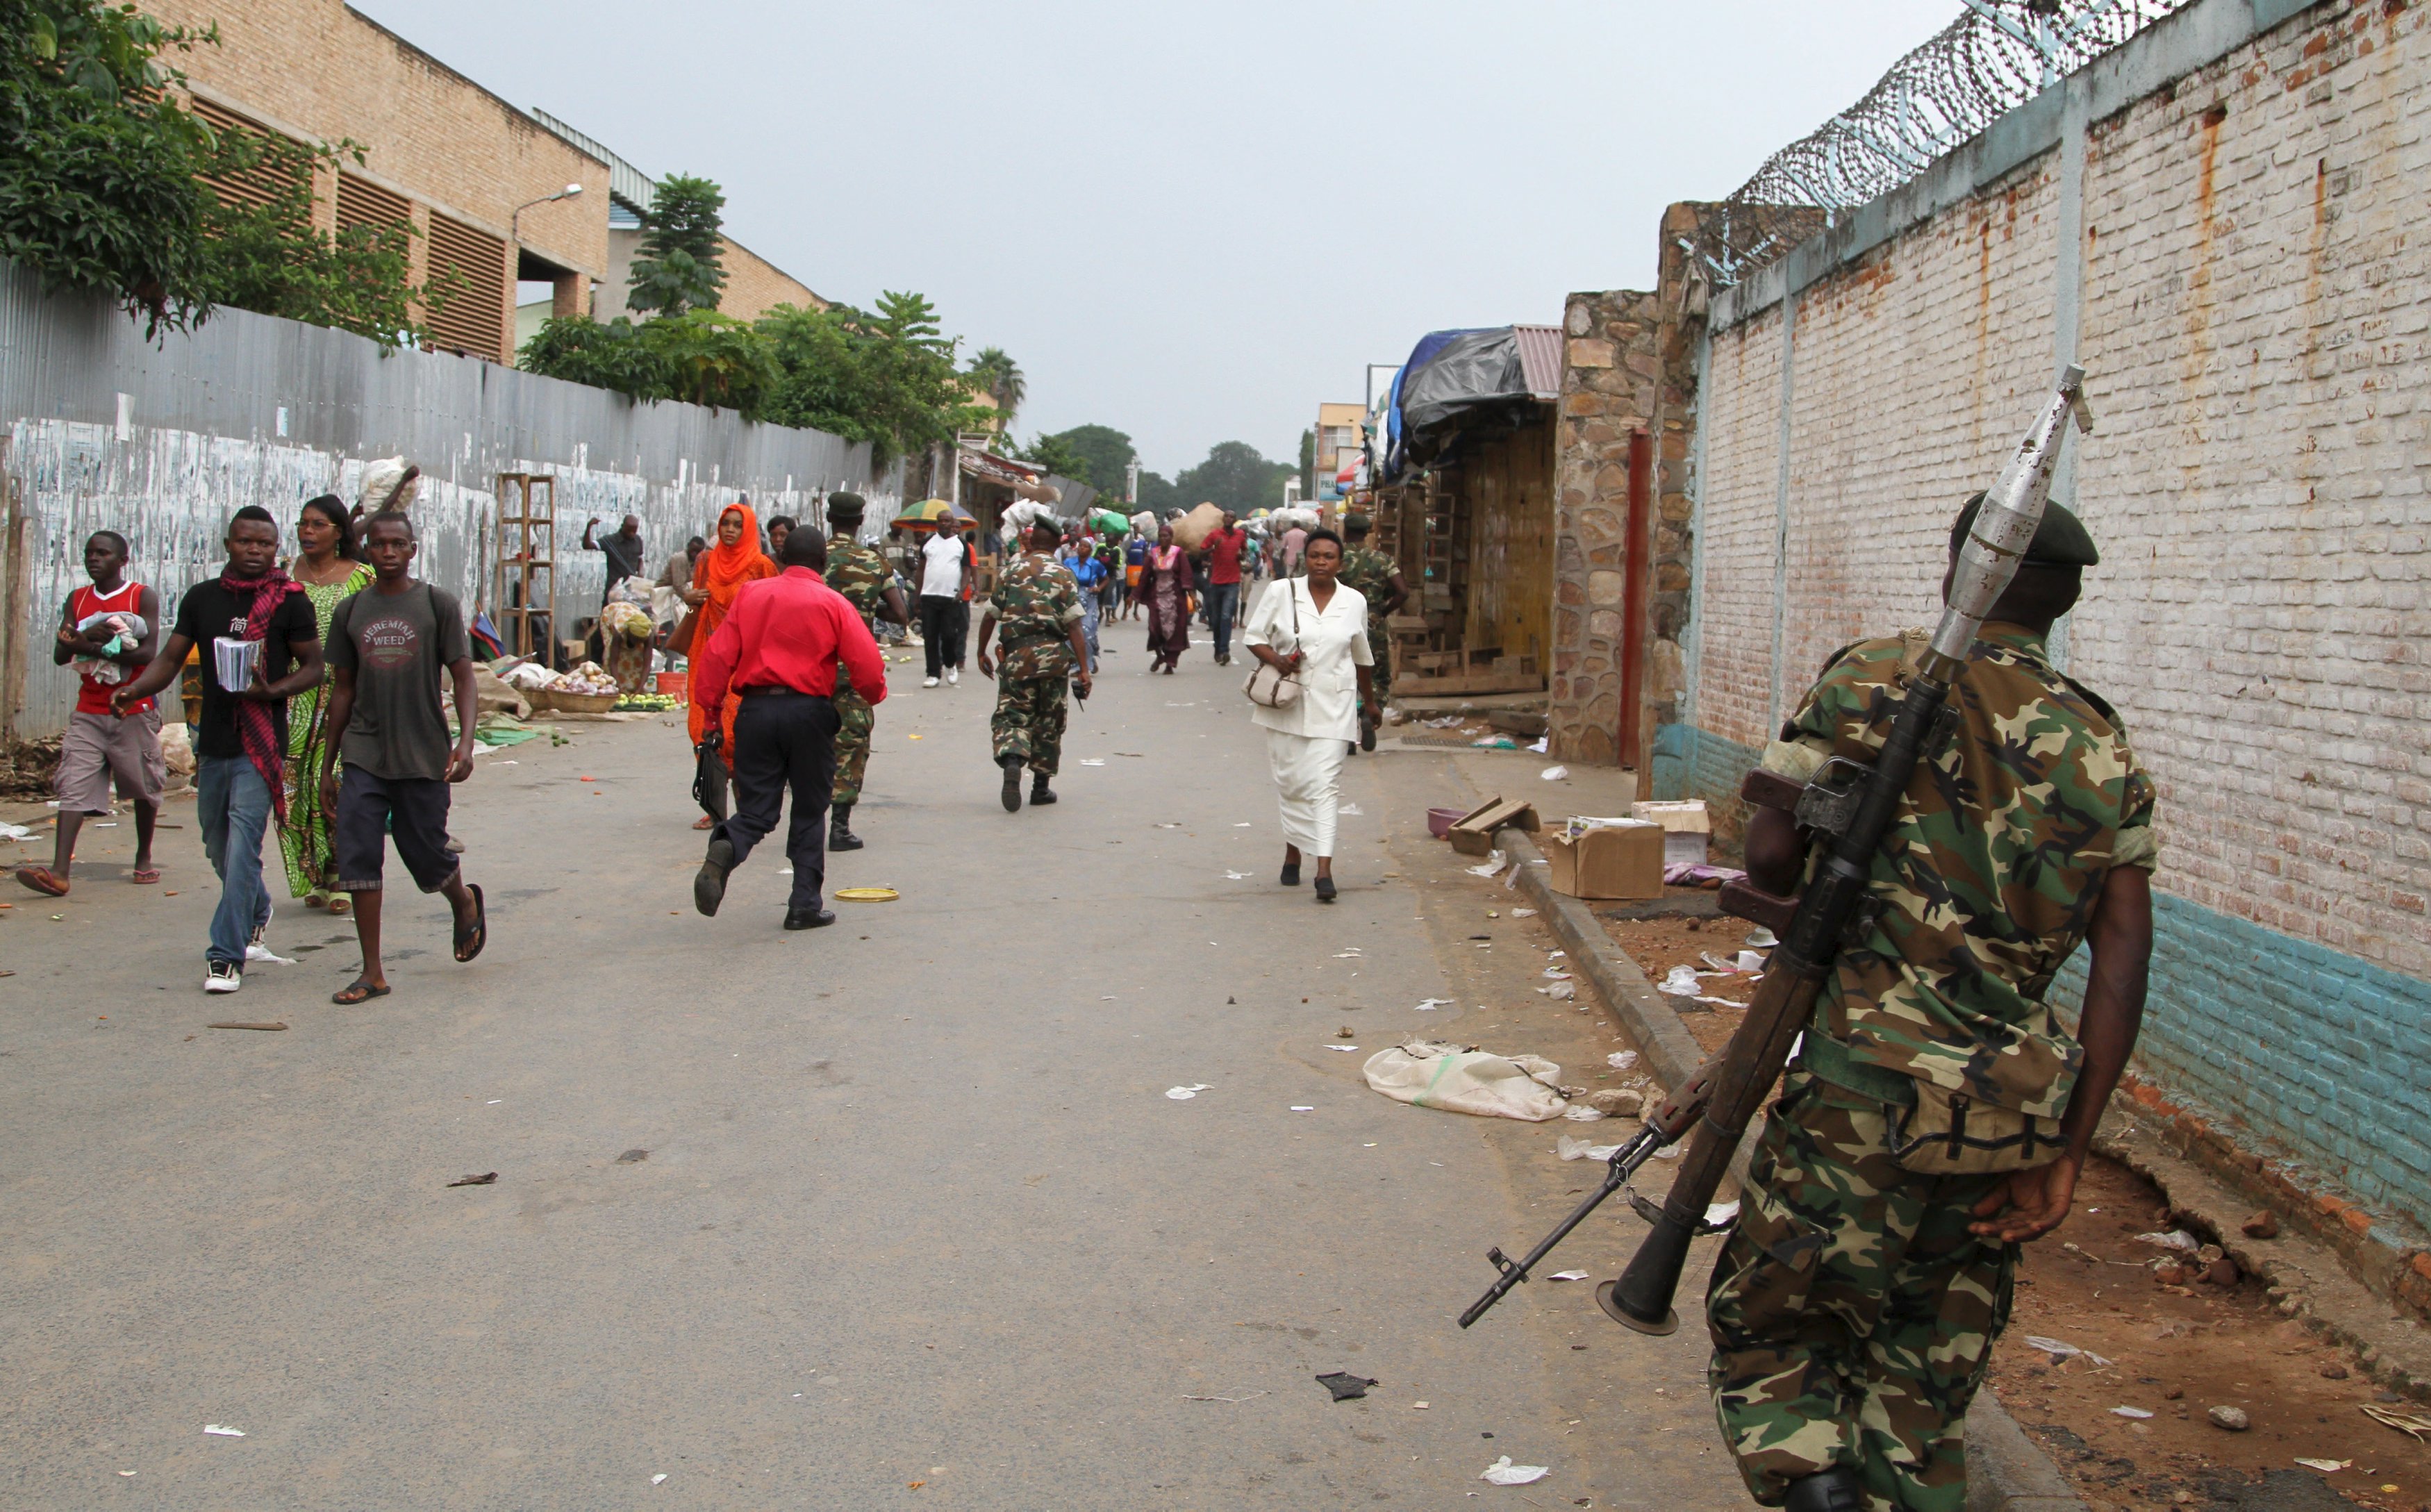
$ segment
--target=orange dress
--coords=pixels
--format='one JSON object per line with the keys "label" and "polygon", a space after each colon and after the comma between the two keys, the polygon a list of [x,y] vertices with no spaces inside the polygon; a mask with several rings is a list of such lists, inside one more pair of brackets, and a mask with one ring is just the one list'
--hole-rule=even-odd
{"label": "orange dress", "polygon": [[[707,592],[708,599],[697,608],[694,637],[684,654],[694,661],[722,624],[745,584],[775,576],[780,569],[760,548],[757,518],[748,504],[730,505],[720,513],[740,512],[744,522],[743,539],[730,548],[721,543],[703,553],[696,568],[692,586]],[[729,688],[719,714],[723,736],[722,754],[729,770],[732,764],[734,717],[739,707],[739,693]],[[707,712],[696,702],[687,704],[689,736],[696,747],[704,739],[708,730]]]}

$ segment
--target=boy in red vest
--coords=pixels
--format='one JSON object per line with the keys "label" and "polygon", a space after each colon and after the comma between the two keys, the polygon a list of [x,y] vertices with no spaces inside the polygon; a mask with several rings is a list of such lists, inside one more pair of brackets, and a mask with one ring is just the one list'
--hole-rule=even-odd
{"label": "boy in red vest", "polygon": [[53,865],[22,867],[15,873],[20,883],[45,896],[65,897],[77,836],[86,816],[109,814],[113,777],[119,798],[130,799],[136,816],[137,848],[130,881],[141,884],[159,882],[151,852],[166,773],[159,738],[162,720],[152,698],[143,699],[121,716],[112,712],[111,694],[150,664],[159,638],[158,596],[151,588],[124,579],[129,550],[124,536],[106,529],[91,535],[84,546],[84,563],[92,583],[68,595],[53,651],[55,665],[76,664],[82,685],[64,737],[54,786],[59,800]]}

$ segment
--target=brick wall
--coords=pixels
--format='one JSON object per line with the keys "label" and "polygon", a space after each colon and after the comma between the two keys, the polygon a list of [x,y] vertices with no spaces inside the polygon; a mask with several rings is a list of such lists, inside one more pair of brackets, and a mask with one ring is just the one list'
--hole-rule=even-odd
{"label": "brick wall", "polygon": [[[1688,640],[1690,721],[1743,749],[1758,747],[1833,647],[1858,635],[1932,622],[1948,522],[1964,494],[1988,483],[2074,337],[2099,422],[2064,483],[2104,552],[2055,648],[2072,672],[2116,702],[2161,791],[2161,943],[2140,1058],[2145,1074],[2264,1163],[2365,1209],[2344,1219],[2405,1248],[2431,1225],[2431,1090],[2422,1073],[2431,1010],[2431,701],[2426,408],[2431,278],[2414,225],[2431,160],[2431,39],[2421,9],[2331,0],[2256,33],[2250,0],[2199,0],[1764,275],[1717,299],[1699,412],[1698,593]],[[1790,324],[1787,484],[1781,464],[1785,292]],[[2058,228],[2073,213],[2084,228],[2072,248]],[[2081,201],[2065,202],[2081,151]]]}
{"label": "brick wall", "polygon": [[1627,540],[1630,435],[1656,425],[1658,367],[1656,299],[1651,294],[1617,293],[1570,294],[1565,315],[1565,368],[1556,413],[1554,499],[1554,605],[1549,699],[1549,751],[1563,760],[1609,764],[1635,757],[1618,750],[1625,574],[1633,564]]}
{"label": "brick wall", "polygon": [[721,312],[746,320],[755,320],[781,303],[805,309],[825,309],[829,304],[804,284],[728,237],[721,264],[728,277],[719,307]]}
{"label": "brick wall", "polygon": [[[426,230],[433,211],[510,244],[519,227],[523,246],[579,275],[597,277],[607,266],[608,169],[511,106],[338,0],[146,0],[146,8],[175,25],[218,25],[223,42],[177,58],[199,96],[302,141],[358,142],[367,149],[362,177],[412,202],[417,227]],[[495,314],[495,346],[472,349],[505,361],[511,354],[514,269],[511,249],[501,277],[510,293]],[[516,207],[575,182],[585,186],[579,197],[534,206],[515,220]],[[415,274],[419,278],[428,248],[416,239]]]}

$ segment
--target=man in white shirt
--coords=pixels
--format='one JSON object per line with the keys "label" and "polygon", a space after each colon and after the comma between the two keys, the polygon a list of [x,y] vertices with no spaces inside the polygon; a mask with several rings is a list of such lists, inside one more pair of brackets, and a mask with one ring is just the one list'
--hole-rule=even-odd
{"label": "man in white shirt", "polygon": [[930,540],[921,548],[916,564],[920,627],[926,651],[925,687],[937,687],[941,674],[949,684],[958,684],[968,628],[967,592],[973,569],[968,543],[960,536],[960,521],[948,515],[939,520]]}

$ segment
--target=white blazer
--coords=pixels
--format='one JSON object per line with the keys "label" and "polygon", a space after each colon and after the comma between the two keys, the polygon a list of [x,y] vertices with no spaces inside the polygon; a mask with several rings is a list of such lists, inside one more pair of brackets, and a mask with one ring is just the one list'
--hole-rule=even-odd
{"label": "white blazer", "polygon": [[1366,601],[1359,592],[1338,582],[1322,613],[1316,608],[1303,578],[1273,580],[1251,614],[1244,632],[1245,645],[1268,647],[1286,656],[1298,648],[1307,656],[1298,674],[1304,693],[1292,706],[1282,710],[1251,705],[1252,722],[1268,729],[1300,736],[1358,740],[1356,666],[1372,666],[1373,659],[1367,637]]}

